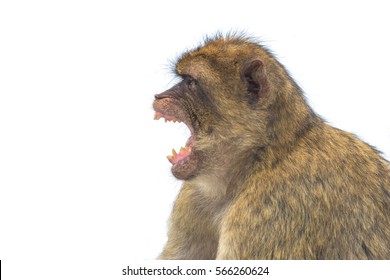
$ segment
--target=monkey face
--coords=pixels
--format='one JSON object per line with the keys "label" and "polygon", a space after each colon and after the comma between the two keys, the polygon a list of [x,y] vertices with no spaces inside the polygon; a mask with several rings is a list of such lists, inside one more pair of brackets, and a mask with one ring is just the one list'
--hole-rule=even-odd
{"label": "monkey face", "polygon": [[191,132],[190,137],[183,148],[177,153],[174,149],[168,159],[172,164],[172,173],[177,179],[187,180],[208,172],[213,173],[209,170],[224,164],[230,164],[233,159],[243,155],[237,154],[246,150],[253,150],[253,145],[259,145],[261,137],[265,135],[264,120],[264,110],[261,110],[261,102],[265,100],[265,94],[268,86],[263,64],[261,60],[252,58],[248,60],[249,55],[244,59],[238,60],[235,54],[229,54],[233,58],[226,60],[227,55],[215,50],[218,46],[210,46],[183,56],[176,66],[176,72],[183,80],[168,90],[155,96],[153,107],[155,111],[155,119],[163,118],[168,121],[181,122],[185,123]]}
{"label": "monkey face", "polygon": [[[250,111],[250,108],[255,102],[253,95],[248,95],[247,100],[240,102],[240,99],[231,97],[226,99],[222,95],[224,90],[216,90],[219,96],[199,81],[186,74],[182,81],[168,90],[155,96],[153,107],[155,111],[155,119],[163,118],[167,121],[182,122],[189,128],[191,135],[184,146],[177,153],[173,148],[172,153],[168,158],[172,165],[172,172],[175,177],[179,179],[186,180],[190,179],[202,172],[207,172],[206,169],[211,165],[222,164],[218,157],[226,153],[232,154],[233,147],[229,152],[229,147],[243,143],[243,136],[256,132],[247,130],[248,126],[244,125],[246,118],[250,118],[249,114],[246,116],[241,115],[237,110],[241,110],[241,114],[245,108]],[[253,82],[249,86],[253,86]]]}
{"label": "monkey face", "polygon": [[189,76],[185,76],[182,81],[170,89],[160,94],[156,95],[153,105],[155,112],[155,119],[163,118],[168,121],[178,122],[182,122],[187,125],[191,133],[190,137],[178,153],[173,148],[172,153],[168,158],[172,165],[172,174],[179,179],[187,180],[196,175],[198,170],[200,154],[195,147],[197,139],[197,135],[201,134],[207,126],[207,113],[210,101],[206,95],[201,89],[197,81]]}

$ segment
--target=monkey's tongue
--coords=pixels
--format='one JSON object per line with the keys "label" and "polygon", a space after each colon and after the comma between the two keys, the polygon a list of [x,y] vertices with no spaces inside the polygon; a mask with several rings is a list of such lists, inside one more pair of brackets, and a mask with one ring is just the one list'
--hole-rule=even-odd
{"label": "monkey's tongue", "polygon": [[[179,162],[189,157],[191,154],[193,141],[193,137],[191,136],[187,141],[185,147],[181,147],[179,153],[176,152],[175,149],[172,149],[172,155],[167,156],[168,160],[170,161],[172,165],[174,165]],[[185,161],[181,162],[183,163]]]}
{"label": "monkey's tongue", "polygon": [[168,156],[167,157],[170,162],[174,165],[175,164],[181,160],[187,157],[191,154],[191,147],[186,146],[186,147],[180,149],[179,153],[177,153],[173,148],[172,151],[172,155]]}

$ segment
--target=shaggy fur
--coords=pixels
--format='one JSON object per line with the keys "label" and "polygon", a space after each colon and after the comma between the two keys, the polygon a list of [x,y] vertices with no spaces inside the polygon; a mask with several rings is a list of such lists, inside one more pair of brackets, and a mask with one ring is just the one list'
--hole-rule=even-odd
{"label": "shaggy fur", "polygon": [[228,35],[209,39],[200,47],[181,56],[176,65],[176,73],[186,81],[190,77],[187,88],[181,86],[155,97],[155,108],[163,108],[171,95],[193,129],[193,161],[174,174],[185,181],[173,208],[169,226],[168,241],[159,259],[390,259],[390,179],[389,164],[376,150],[353,135],[330,126],[314,113],[305,100],[302,91],[272,54],[258,43],[244,36]]}

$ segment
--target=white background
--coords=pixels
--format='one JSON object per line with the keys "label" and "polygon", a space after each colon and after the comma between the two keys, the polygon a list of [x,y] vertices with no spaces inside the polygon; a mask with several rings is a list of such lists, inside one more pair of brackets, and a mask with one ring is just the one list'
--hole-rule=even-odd
{"label": "white background", "polygon": [[197,46],[204,36],[218,31],[243,30],[261,39],[276,55],[303,88],[310,103],[316,111],[333,125],[356,134],[385,153],[386,159],[390,158],[389,74],[390,56],[388,1],[202,1],[88,1],[84,0],[50,1],[4,1],[0,3],[0,257],[3,261],[3,278],[9,279],[67,279],[112,279],[120,275],[122,267],[132,260],[154,259],[161,250],[166,238],[166,222],[180,184],[170,173],[170,165],[165,156],[184,144],[189,135],[185,126],[153,120],[152,100],[154,95],[172,86],[175,80],[170,70],[170,61],[184,50]]}

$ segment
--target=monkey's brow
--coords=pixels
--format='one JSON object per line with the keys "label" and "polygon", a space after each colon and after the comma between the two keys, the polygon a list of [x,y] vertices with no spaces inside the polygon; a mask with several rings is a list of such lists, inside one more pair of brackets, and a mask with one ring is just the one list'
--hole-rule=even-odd
{"label": "monkey's brow", "polygon": [[178,74],[178,76],[184,80],[187,79],[193,79],[195,78],[191,75],[186,73],[181,73],[183,74]]}

